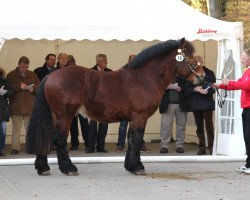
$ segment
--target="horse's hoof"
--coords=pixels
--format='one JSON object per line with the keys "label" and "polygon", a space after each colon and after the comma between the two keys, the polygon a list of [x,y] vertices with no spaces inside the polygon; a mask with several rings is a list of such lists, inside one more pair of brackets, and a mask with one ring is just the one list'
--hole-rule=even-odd
{"label": "horse's hoof", "polygon": [[46,170],[46,171],[39,173],[38,174],[42,176],[47,176],[51,175],[50,170]]}
{"label": "horse's hoof", "polygon": [[50,170],[48,170],[44,172],[43,171],[42,175],[45,176],[51,175]]}
{"label": "horse's hoof", "polygon": [[146,175],[145,170],[143,169],[141,169],[136,171],[133,173],[136,175]]}
{"label": "horse's hoof", "polygon": [[80,174],[76,171],[71,171],[73,172],[69,172],[65,175],[72,176],[76,176]]}

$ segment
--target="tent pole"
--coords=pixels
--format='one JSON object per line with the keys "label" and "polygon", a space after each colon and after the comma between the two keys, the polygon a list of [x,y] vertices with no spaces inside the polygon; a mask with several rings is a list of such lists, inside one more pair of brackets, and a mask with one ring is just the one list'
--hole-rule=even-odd
{"label": "tent pole", "polygon": [[205,67],[206,65],[206,49],[205,42],[203,42],[203,51],[204,55],[203,53],[204,59],[203,57]]}
{"label": "tent pole", "polygon": [[1,50],[5,42],[5,39],[4,38],[0,37],[0,50]]}
{"label": "tent pole", "polygon": [[211,16],[210,9],[210,4],[209,0],[206,0],[207,6],[208,16]]}
{"label": "tent pole", "polygon": [[55,46],[55,50],[57,58],[59,54],[59,39],[56,39],[55,44],[56,42]]}

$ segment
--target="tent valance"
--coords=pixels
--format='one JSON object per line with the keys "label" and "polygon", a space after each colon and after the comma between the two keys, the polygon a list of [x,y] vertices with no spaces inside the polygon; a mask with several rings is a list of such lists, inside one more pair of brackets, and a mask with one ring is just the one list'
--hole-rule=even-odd
{"label": "tent valance", "polygon": [[56,1],[44,0],[35,2],[31,0],[9,0],[1,2],[0,19],[0,37],[7,39],[11,39],[15,38],[24,39],[30,38],[35,40],[44,39],[54,40],[55,39],[61,39],[65,40],[74,39],[81,40],[86,39],[93,40],[102,39],[107,41],[115,39],[122,41],[130,39],[136,41],[142,39],[148,41],[157,40],[164,41],[170,39],[176,39],[184,37],[191,41],[196,40],[206,41],[211,39],[215,40],[243,38],[242,23],[236,22],[226,22],[212,18],[193,9],[180,0],[130,0],[124,1],[118,0],[100,0],[82,1],[78,0],[64,1],[66,0]]}

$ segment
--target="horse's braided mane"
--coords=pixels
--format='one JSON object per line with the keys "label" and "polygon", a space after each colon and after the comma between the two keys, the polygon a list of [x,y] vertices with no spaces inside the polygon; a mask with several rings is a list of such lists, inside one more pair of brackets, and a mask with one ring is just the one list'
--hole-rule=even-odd
{"label": "horse's braided mane", "polygon": [[[142,51],[135,57],[131,63],[129,63],[127,67],[133,68],[137,68],[144,65],[147,62],[155,58],[160,58],[165,56],[173,50],[177,48],[179,45],[179,40],[168,40],[168,41],[157,44],[154,45]],[[186,41],[185,42],[185,47],[187,51],[191,53],[194,52],[194,48],[192,44],[190,42]]]}

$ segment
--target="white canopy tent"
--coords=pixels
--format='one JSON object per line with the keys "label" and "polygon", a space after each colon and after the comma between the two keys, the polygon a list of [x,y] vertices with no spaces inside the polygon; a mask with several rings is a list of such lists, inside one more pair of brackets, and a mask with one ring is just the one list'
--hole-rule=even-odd
{"label": "white canopy tent", "polygon": [[52,1],[47,0],[39,1],[25,0],[21,1],[15,0],[1,1],[0,24],[0,37],[7,39],[17,38],[22,39],[31,38],[37,40],[45,38],[51,40],[59,38],[65,40],[74,39],[81,40],[85,39],[94,40],[100,39],[107,40],[111,40],[115,39],[123,41],[128,39],[135,40],[144,40],[148,41],[157,40],[164,41],[170,39],[177,39],[181,37],[185,37],[192,41],[197,39],[203,41],[211,39],[219,41],[225,39],[242,39],[242,23],[233,23],[221,21],[207,16],[193,9],[179,0],[158,0],[154,1],[150,0],[128,0],[124,1],[118,0],[101,0],[81,1],[76,0],[68,1],[64,0]]}
{"label": "white canopy tent", "polygon": [[[28,43],[30,39],[35,40],[44,41],[42,39],[57,41],[59,39],[65,41],[73,39],[78,40],[86,40],[95,41],[100,39],[106,41],[116,40],[121,41],[156,41],[164,41],[170,39],[178,39],[184,37],[191,41],[197,40],[202,41],[217,41],[218,50],[217,61],[217,77],[223,76],[225,62],[228,61],[227,52],[231,52],[233,59],[233,68],[230,72],[236,78],[241,75],[240,64],[240,52],[243,35],[243,28],[242,23],[234,22],[226,22],[215,19],[201,13],[193,9],[179,0],[128,0],[124,1],[118,0],[95,0],[87,1],[75,0],[69,1],[63,0],[53,1],[45,0],[41,1],[23,0],[10,0],[1,2],[0,13],[0,49],[4,46],[4,42],[17,39],[24,40]],[[215,113],[216,137],[214,152],[216,154],[244,154],[244,146],[242,138],[242,132],[239,99],[239,93],[235,92],[233,96],[226,100],[231,102],[229,107],[233,112],[222,112],[220,108],[217,108]],[[0,63],[10,67],[10,60],[5,59],[6,53],[0,52]],[[236,128],[230,129],[227,127],[232,127],[232,123]],[[226,120],[227,125],[222,127]],[[58,42],[55,47],[58,48]]]}

